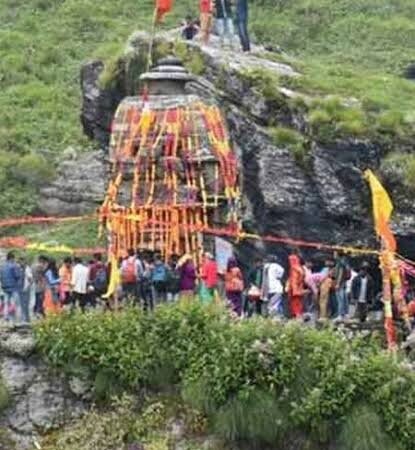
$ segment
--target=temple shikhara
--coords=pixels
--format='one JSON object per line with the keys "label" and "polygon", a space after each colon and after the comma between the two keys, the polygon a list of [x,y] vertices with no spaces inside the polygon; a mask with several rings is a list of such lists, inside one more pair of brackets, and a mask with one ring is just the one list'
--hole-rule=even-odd
{"label": "temple shikhara", "polygon": [[203,231],[215,226],[237,228],[239,221],[238,207],[240,195],[236,157],[232,149],[225,121],[217,105],[203,101],[198,96],[186,93],[186,84],[194,80],[177,58],[169,57],[159,61],[157,66],[140,77],[143,87],[143,94],[139,97],[127,97],[120,103],[114,118],[110,146],[110,154],[113,170],[106,197],[100,211],[102,226],[106,228],[109,238],[109,251],[112,256],[122,256],[130,249],[142,248],[161,252],[166,259],[172,254],[191,253],[197,261],[203,248]]}

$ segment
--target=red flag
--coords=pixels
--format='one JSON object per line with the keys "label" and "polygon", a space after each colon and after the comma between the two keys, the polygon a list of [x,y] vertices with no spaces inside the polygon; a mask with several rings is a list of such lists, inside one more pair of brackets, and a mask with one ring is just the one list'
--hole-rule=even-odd
{"label": "red flag", "polygon": [[157,22],[160,22],[165,14],[172,10],[174,0],[156,0],[156,18]]}

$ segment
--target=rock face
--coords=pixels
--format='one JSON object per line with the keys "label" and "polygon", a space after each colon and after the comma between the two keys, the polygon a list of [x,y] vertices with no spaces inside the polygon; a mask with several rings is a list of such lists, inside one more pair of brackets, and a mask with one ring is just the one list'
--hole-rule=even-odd
{"label": "rock face", "polygon": [[[214,42],[209,48],[195,43],[185,44],[185,60],[192,62],[201,60],[203,64],[203,76],[188,89],[203,97],[215,98],[226,114],[232,138],[239,158],[244,200],[243,225],[249,231],[328,243],[374,245],[374,239],[369,190],[362,176],[362,170],[368,167],[376,169],[380,166],[381,149],[372,142],[349,139],[336,140],[326,144],[307,139],[307,162],[301,164],[290,146],[277,143],[270,132],[270,127],[282,125],[305,135],[308,126],[306,116],[293,101],[299,94],[277,86],[263,86],[250,80],[246,73],[265,70],[275,77],[295,77],[299,76],[288,64],[273,61],[259,49],[248,55],[218,49]],[[120,59],[120,69],[106,88],[100,87],[99,77],[103,69],[102,61],[88,62],[82,69],[83,104],[81,117],[85,132],[103,147],[107,148],[110,132],[110,120],[121,97],[138,93],[130,79],[138,79],[137,73],[145,70],[143,54],[147,48],[147,35],[138,32],[130,40],[125,54]],[[95,204],[103,190],[103,169],[81,162],[80,189],[69,193],[58,192],[58,183],[44,191],[46,206],[67,213],[75,208],[83,211]],[[395,226],[395,230],[405,243],[412,237],[412,210],[404,209]],[[172,46],[175,38],[168,34],[157,41],[155,48]],[[62,170],[66,179],[68,169]],[[415,247],[406,253],[415,253]]]}
{"label": "rock face", "polygon": [[[8,405],[0,420],[0,450],[4,444],[2,440],[4,434],[14,443],[17,450],[33,449],[38,435],[60,426],[72,419],[80,416],[87,408],[87,390],[84,385],[81,391],[73,389],[64,377],[55,373],[52,374],[36,355],[35,350],[35,344],[30,327],[0,328],[0,372],[9,396]],[[9,450],[15,448],[11,447],[5,447]]]}
{"label": "rock face", "polygon": [[107,165],[105,161],[105,153],[102,151],[92,151],[94,152],[84,153],[69,160],[63,162],[59,167],[57,177],[52,184],[42,189],[41,194],[40,209],[49,215],[60,215],[64,216],[73,215],[78,215],[89,213],[98,207],[102,202],[105,194],[107,174]]}

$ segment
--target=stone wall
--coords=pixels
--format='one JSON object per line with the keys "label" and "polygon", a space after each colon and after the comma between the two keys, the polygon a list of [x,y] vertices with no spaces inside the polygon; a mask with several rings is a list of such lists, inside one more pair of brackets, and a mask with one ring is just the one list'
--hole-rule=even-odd
{"label": "stone wall", "polygon": [[69,421],[82,415],[89,405],[90,389],[79,380],[66,378],[61,374],[53,373],[40,359],[35,350],[35,344],[32,331],[29,327],[7,327],[3,325],[0,329],[0,371],[3,382],[8,392],[9,398],[7,408],[3,411],[0,421],[0,450],[18,450],[33,449],[42,434],[62,426]]}

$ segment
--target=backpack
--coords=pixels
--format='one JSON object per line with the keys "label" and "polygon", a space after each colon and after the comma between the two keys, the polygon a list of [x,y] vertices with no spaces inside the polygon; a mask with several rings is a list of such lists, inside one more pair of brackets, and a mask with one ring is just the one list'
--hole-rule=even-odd
{"label": "backpack", "polygon": [[104,291],[107,287],[107,272],[105,267],[104,266],[100,266],[97,271],[94,282],[93,283],[95,289],[99,291]]}
{"label": "backpack", "polygon": [[154,267],[152,275],[152,281],[155,282],[165,282],[167,279],[167,270],[165,265],[163,264],[156,264]]}
{"label": "backpack", "polygon": [[128,258],[124,267],[122,270],[122,282],[130,284],[131,283],[136,283],[137,281],[136,265],[135,260],[134,258]]}

